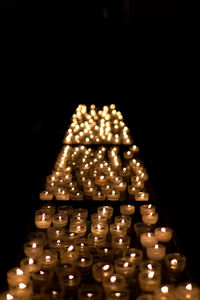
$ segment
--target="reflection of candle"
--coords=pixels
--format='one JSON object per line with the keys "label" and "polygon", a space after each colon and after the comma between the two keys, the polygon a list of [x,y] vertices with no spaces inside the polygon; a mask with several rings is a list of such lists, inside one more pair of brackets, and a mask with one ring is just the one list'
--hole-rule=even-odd
{"label": "reflection of candle", "polygon": [[164,245],[160,244],[156,244],[153,246],[147,247],[146,249],[146,253],[148,258],[154,260],[161,260],[165,257],[166,251],[166,247]]}
{"label": "reflection of candle", "polygon": [[159,227],[154,230],[155,234],[155,235],[160,242],[169,242],[171,240],[172,236],[172,232],[173,232],[171,228],[165,227]]}

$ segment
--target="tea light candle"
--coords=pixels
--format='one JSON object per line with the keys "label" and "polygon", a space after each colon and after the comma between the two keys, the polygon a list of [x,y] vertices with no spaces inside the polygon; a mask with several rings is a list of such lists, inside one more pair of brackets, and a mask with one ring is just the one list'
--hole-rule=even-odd
{"label": "tea light candle", "polygon": [[128,167],[124,167],[119,171],[119,175],[124,178],[128,178],[126,177],[130,176],[130,168]]}
{"label": "tea light candle", "polygon": [[117,184],[115,184],[115,189],[120,192],[124,192],[126,190],[127,184],[125,181],[123,181]]}
{"label": "tea light candle", "polygon": [[81,285],[78,290],[78,300],[101,300],[102,298],[102,292],[101,288],[97,285],[93,284],[83,284],[85,285]]}
{"label": "tea light candle", "polygon": [[187,283],[182,283],[177,286],[175,290],[175,297],[176,295],[177,299],[184,300],[186,299],[199,300],[200,294],[200,290],[199,286],[196,285],[190,282],[185,282]]}
{"label": "tea light candle", "polygon": [[72,232],[76,233],[80,236],[84,236],[86,234],[87,228],[86,224],[82,224],[78,225],[74,224],[70,224],[70,229],[69,227],[70,232]]}
{"label": "tea light candle", "polygon": [[154,233],[150,232],[144,232],[146,233],[142,233],[140,236],[140,241],[143,247],[148,247],[153,246],[158,243],[158,240]]}
{"label": "tea light candle", "polygon": [[49,249],[45,250],[44,250],[39,260],[39,262],[42,268],[51,268],[55,267],[55,266],[57,263],[58,258],[57,256],[57,252],[53,250],[47,250]]}
{"label": "tea light candle", "polygon": [[20,262],[20,267],[22,267],[25,271],[29,272],[30,275],[35,272],[39,271],[40,267],[38,264],[37,260],[30,257],[25,257],[27,258],[23,258]]}
{"label": "tea light candle", "polygon": [[97,208],[97,213],[101,216],[103,216],[109,219],[112,217],[113,213],[113,208],[110,206],[102,206]]}
{"label": "tea light candle", "polygon": [[111,275],[103,278],[102,282],[103,288],[105,292],[106,293],[110,291],[119,290],[124,290],[126,286],[126,282],[124,277],[122,275],[115,273],[114,273]]}
{"label": "tea light candle", "polygon": [[41,206],[41,210],[45,210],[44,211],[52,216],[55,212],[56,210],[56,206],[53,204],[45,204]]}
{"label": "tea light candle", "polygon": [[59,227],[64,227],[66,226],[68,222],[68,218],[67,216],[62,214],[63,213],[57,213],[53,215],[52,218],[52,222],[54,226]]}
{"label": "tea light candle", "polygon": [[166,247],[164,245],[160,244],[156,244],[153,246],[147,247],[146,249],[146,253],[148,258],[154,260],[161,260],[165,257],[166,253]]}
{"label": "tea light candle", "polygon": [[72,245],[67,245],[63,247],[65,248],[60,251],[60,259],[62,263],[66,263],[70,261],[75,261],[79,256],[79,251],[78,247],[74,246],[76,245],[70,244]]}
{"label": "tea light candle", "polygon": [[92,223],[91,226],[91,233],[95,236],[106,236],[108,232],[108,224],[104,223]]}
{"label": "tea light candle", "polygon": [[19,297],[19,299],[31,299],[29,298],[33,293],[32,283],[30,282],[27,283],[21,282],[19,283],[14,287],[10,289],[10,293],[17,298]]}
{"label": "tea light candle", "polygon": [[92,186],[91,187],[84,189],[84,192],[86,196],[90,197],[97,193],[97,188]]}
{"label": "tea light candle", "polygon": [[73,210],[73,215],[71,216],[77,216],[82,218],[83,219],[87,219],[88,214],[88,210],[84,208],[78,208]]}
{"label": "tea light candle", "polygon": [[124,236],[126,237],[116,237],[112,239],[112,243],[114,248],[116,248],[116,250],[124,250],[129,248],[130,244],[130,237],[128,236]]}
{"label": "tea light candle", "polygon": [[181,272],[185,269],[186,263],[186,256],[181,253],[168,253],[165,258],[165,264],[167,268],[170,273],[171,274],[175,274]]}
{"label": "tea light candle", "polygon": [[100,175],[95,177],[95,182],[96,184],[102,186],[100,185],[105,185],[107,181],[107,179],[105,175]]}
{"label": "tea light candle", "polygon": [[161,279],[161,275],[160,272],[156,272],[155,270],[153,271],[144,271],[140,272],[138,277],[139,281],[139,284],[142,290],[146,292],[152,292],[157,288],[160,286]]}
{"label": "tea light candle", "polygon": [[81,272],[82,276],[88,275],[89,272],[93,262],[93,256],[89,253],[80,253],[80,254],[77,260],[76,261],[76,266],[80,272]]}
{"label": "tea light candle", "polygon": [[25,269],[26,268],[20,268],[16,267],[11,269],[7,272],[7,282],[10,288],[13,287],[22,282],[25,284],[28,284],[30,277],[29,271],[28,273]]}
{"label": "tea light candle", "polygon": [[68,292],[77,291],[77,289],[79,286],[81,282],[81,277],[80,272],[76,271],[65,271],[60,274],[59,273],[59,277],[61,284],[61,285],[64,289],[65,292]]}
{"label": "tea light candle", "polygon": [[150,224],[146,224],[142,222],[136,222],[134,225],[134,229],[136,236],[140,238],[140,235],[145,232],[151,232],[151,226]]}
{"label": "tea light candle", "polygon": [[123,257],[129,260],[130,261],[134,262],[135,265],[139,265],[143,258],[143,253],[140,249],[134,248],[130,248],[123,251]]}
{"label": "tea light candle", "polygon": [[31,240],[24,243],[24,251],[25,255],[32,258],[36,258],[40,256],[42,254],[43,250],[43,246],[42,242],[41,242],[36,239],[37,240]]}
{"label": "tea light candle", "polygon": [[141,215],[145,214],[149,214],[150,212],[155,213],[156,212],[156,208],[155,205],[149,204],[145,204],[140,206],[140,211]]}
{"label": "tea light candle", "polygon": [[91,222],[94,223],[107,223],[107,217],[102,216],[97,213],[93,213],[92,215],[91,213]]}
{"label": "tea light candle", "polygon": [[127,204],[123,204],[125,205],[121,205],[120,208],[120,213],[123,215],[130,216],[134,214],[135,212],[135,206],[133,205]]}
{"label": "tea light candle", "polygon": [[135,200],[138,201],[148,201],[149,199],[149,193],[145,192],[136,192],[135,195]]}
{"label": "tea light candle", "polygon": [[97,200],[101,201],[106,200],[106,194],[101,191],[97,191],[93,193],[93,200]]}
{"label": "tea light candle", "polygon": [[77,200],[78,201],[83,200],[83,192],[81,191],[77,191],[71,194],[71,200]]}
{"label": "tea light candle", "polygon": [[71,206],[64,205],[62,206],[58,206],[58,213],[61,213],[69,217],[72,215],[73,211],[73,207]]}
{"label": "tea light candle", "polygon": [[42,200],[52,200],[53,198],[53,193],[48,192],[50,191],[45,190],[43,191],[41,191],[39,195],[41,201]]}
{"label": "tea light candle", "polygon": [[128,277],[132,277],[135,271],[135,265],[133,261],[129,260],[130,259],[123,257],[122,259],[121,257],[117,259],[114,262],[114,264],[116,272],[126,277],[126,278]]}
{"label": "tea light candle", "polygon": [[66,234],[66,229],[64,227],[60,227],[52,226],[48,228],[47,230],[47,234],[49,241],[50,239],[63,238]]}
{"label": "tea light candle", "polygon": [[127,227],[125,226],[117,225],[114,223],[110,225],[110,232],[112,236],[112,238],[116,237],[125,236],[127,232]]}
{"label": "tea light candle", "polygon": [[113,190],[108,191],[107,194],[107,200],[111,201],[115,201],[119,200],[120,196],[120,192],[116,190],[113,189]]}
{"label": "tea light candle", "polygon": [[102,260],[100,261],[112,262],[114,257],[115,251],[115,249],[114,249],[112,244],[108,243],[105,243],[103,246],[97,247],[97,253],[98,257]]}
{"label": "tea light candle", "polygon": [[135,187],[131,185],[129,185],[128,188],[128,192],[129,196],[134,196],[136,192],[137,191],[139,190]]}
{"label": "tea light candle", "polygon": [[174,290],[172,286],[168,285],[164,285],[160,287],[155,289],[154,292],[154,294],[155,300],[173,300],[175,299]]}
{"label": "tea light candle", "polygon": [[144,214],[142,216],[142,221],[147,224],[152,224],[150,225],[155,224],[156,224],[158,220],[158,214],[156,211],[155,213],[151,212],[150,213]]}
{"label": "tea light candle", "polygon": [[114,272],[114,266],[111,264],[107,264],[104,262],[97,262],[92,265],[92,274],[94,279],[98,282],[102,282],[103,278],[106,277],[111,276]]}
{"label": "tea light candle", "polygon": [[127,230],[130,228],[131,224],[131,217],[129,216],[123,215],[119,215],[121,216],[116,216],[115,219],[115,224],[118,225],[123,226],[121,227],[125,226],[123,227],[127,228]]}
{"label": "tea light candle", "polygon": [[55,194],[56,200],[69,200],[70,198],[70,193],[66,191],[66,190],[62,188],[58,188],[57,192]]}
{"label": "tea light candle", "polygon": [[172,235],[173,231],[171,228],[167,227],[156,227],[154,231],[155,235],[157,238],[159,242],[167,243],[168,242],[172,239]]}
{"label": "tea light candle", "polygon": [[129,150],[124,152],[123,151],[123,155],[125,159],[132,159],[133,157],[133,152]]}
{"label": "tea light candle", "polygon": [[53,275],[54,274],[52,269],[46,269],[40,268],[39,271],[32,273],[32,279],[34,287],[34,290],[38,290],[39,293],[41,288],[42,287],[45,285],[46,285],[51,282]]}
{"label": "tea light candle", "polygon": [[35,215],[35,224],[37,228],[42,229],[46,229],[50,227],[51,225],[51,215],[44,210],[42,209],[38,210],[36,210]]}
{"label": "tea light candle", "polygon": [[162,265],[161,262],[155,260],[147,259],[140,262],[140,270],[141,272],[146,271],[144,272],[149,271],[154,271],[158,273],[161,273],[162,269]]}

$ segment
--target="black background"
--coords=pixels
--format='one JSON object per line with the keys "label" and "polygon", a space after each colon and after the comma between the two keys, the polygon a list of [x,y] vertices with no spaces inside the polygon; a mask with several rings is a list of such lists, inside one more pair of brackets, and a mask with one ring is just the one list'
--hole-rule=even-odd
{"label": "black background", "polygon": [[29,229],[29,225],[34,215],[34,210],[38,203],[38,194],[42,187],[46,176],[51,170],[62,145],[62,138],[71,121],[70,117],[80,102],[89,105],[93,103],[100,107],[104,104],[115,103],[118,110],[122,112],[125,121],[130,130],[135,142],[140,148],[142,158],[147,169],[153,188],[161,206],[166,210],[172,225],[177,234],[192,274],[194,282],[199,283],[199,209],[198,138],[198,107],[183,101],[179,106],[172,105],[166,98],[160,102],[146,101],[135,95],[127,96],[65,96],[66,103],[61,106],[57,105],[49,105],[44,108],[32,102],[21,107],[1,109],[1,160],[1,216],[0,220],[1,236],[1,277],[2,287],[8,269],[19,263],[17,259],[21,250]]}

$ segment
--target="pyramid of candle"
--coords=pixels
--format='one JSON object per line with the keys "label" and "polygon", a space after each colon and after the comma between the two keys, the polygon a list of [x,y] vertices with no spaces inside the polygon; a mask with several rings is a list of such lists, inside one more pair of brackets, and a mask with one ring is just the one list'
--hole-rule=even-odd
{"label": "pyramid of candle", "polygon": [[91,105],[89,110],[86,105],[79,105],[76,110],[72,117],[72,122],[69,127],[67,131],[63,140],[63,144],[81,144],[85,145],[94,144],[121,144],[128,145],[132,144],[132,139],[130,135],[130,131],[128,127],[124,124],[122,113],[116,110],[116,107],[113,103],[109,106],[105,106],[104,105],[102,109],[98,109],[95,105]]}
{"label": "pyramid of candle", "polygon": [[[185,299],[200,300],[200,288],[191,281],[188,273],[186,256],[177,248],[174,230],[168,225],[163,216],[161,208],[148,191],[148,173],[139,155],[139,147],[128,143],[131,139],[124,125],[121,113],[117,112],[114,105],[107,106],[98,111],[93,105],[88,113],[86,105],[79,105],[72,119],[72,123],[64,139],[64,144],[56,160],[52,172],[46,177],[45,188],[40,194],[39,206],[33,214],[33,227],[23,246],[23,256],[19,263],[7,272],[7,290],[0,295],[0,300],[68,300],[129,300],[133,299],[140,300],[181,300]],[[114,139],[111,146],[110,139],[114,133]],[[80,141],[81,145],[72,145]],[[91,205],[86,200],[93,200]],[[99,145],[100,141],[105,145]]]}

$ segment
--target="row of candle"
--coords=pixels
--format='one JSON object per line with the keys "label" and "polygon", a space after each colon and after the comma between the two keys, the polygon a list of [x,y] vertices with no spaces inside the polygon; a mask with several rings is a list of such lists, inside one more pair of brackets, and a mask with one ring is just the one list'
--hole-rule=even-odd
{"label": "row of candle", "polygon": [[[51,174],[46,177],[45,190],[41,191],[40,196],[40,200],[52,200],[54,196],[58,200],[82,200],[84,199],[117,201],[128,195],[129,198],[138,201],[149,201],[149,196],[145,189],[146,180],[148,179],[148,174],[141,161],[135,158],[131,160],[127,158],[127,165],[123,167],[121,161],[118,147],[112,147],[109,151],[104,147],[100,147],[95,151],[90,148],[80,146],[74,148],[66,145],[67,150],[60,153]],[[132,146],[129,151],[132,155],[135,153],[133,149],[138,149]],[[108,156],[108,161],[106,158]]]}
{"label": "row of candle", "polygon": [[94,105],[91,105],[89,111],[86,105],[79,105],[76,110],[72,117],[72,122],[64,136],[63,143],[68,144],[79,143],[88,145],[89,144],[97,144],[101,143],[112,144],[122,144],[131,145],[132,141],[129,128],[124,124],[122,113],[116,110],[116,107],[113,103],[109,106],[103,106],[102,110],[98,108]]}
{"label": "row of candle", "polygon": [[[54,220],[57,214],[63,214],[69,222],[58,226],[52,222],[47,228],[41,228],[35,219],[35,225],[39,230],[30,234],[27,241],[24,245],[25,258],[20,261],[20,266],[9,270],[7,274],[7,279],[9,290],[4,294],[2,299],[34,299],[35,293],[48,297],[46,293],[48,288],[52,299],[65,299],[67,292],[74,293],[78,291],[79,300],[93,298],[102,299],[102,291],[106,299],[130,299],[130,294],[134,285],[134,279],[138,282],[141,294],[137,295],[138,299],[146,297],[143,293],[151,293],[151,297],[157,300],[166,299],[199,299],[199,288],[191,283],[174,285],[170,282],[166,284],[162,283],[162,276],[163,260],[170,275],[180,274],[185,269],[186,257],[180,253],[166,253],[166,244],[171,241],[173,233],[172,229],[167,227],[152,227],[152,223],[138,222],[133,224],[135,209],[134,205],[122,204],[119,212],[124,215],[114,216],[113,206],[99,206],[96,213],[91,214],[90,226],[88,230],[88,210],[83,208],[75,209],[71,206],[58,206],[58,212],[54,204],[43,205],[40,209]],[[132,235],[128,232],[132,227],[141,244],[141,248],[130,248]],[[148,212],[155,211],[155,205],[140,205],[140,213],[141,217]],[[84,285],[84,279],[89,279],[92,273],[93,284]],[[94,292],[95,282],[100,284],[97,289],[101,296]],[[55,274],[57,274],[58,281],[54,287]],[[59,295],[55,294],[57,285],[60,289]],[[86,288],[89,293],[83,294]],[[51,289],[48,287],[51,282]],[[109,233],[111,237],[109,241]]]}

